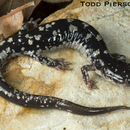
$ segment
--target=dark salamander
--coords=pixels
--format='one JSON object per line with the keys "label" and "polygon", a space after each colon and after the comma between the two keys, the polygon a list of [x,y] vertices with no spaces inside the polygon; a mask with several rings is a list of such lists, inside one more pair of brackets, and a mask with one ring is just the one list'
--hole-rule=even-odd
{"label": "dark salamander", "polygon": [[[21,55],[25,55],[31,57],[36,60],[43,64],[64,70],[68,68],[69,63],[59,59],[52,59],[48,57],[41,55],[41,51],[53,50],[59,48],[72,48],[77,50],[81,52],[85,56],[91,58],[91,64],[82,67],[81,69],[85,83],[90,87],[92,87],[93,82],[89,79],[88,70],[92,70],[100,72],[103,76],[121,84],[126,84],[126,86],[130,86],[130,64],[125,61],[125,57],[121,55],[108,53],[107,48],[102,38],[98,32],[94,28],[88,24],[82,21],[74,19],[63,19],[44,24],[29,32],[23,33],[16,35],[5,40],[0,43],[0,67],[1,69],[3,64],[7,59]],[[121,109],[130,109],[130,107],[124,106],[103,107],[95,108],[82,106],[63,99],[58,98],[49,96],[36,95],[25,93],[14,88],[5,81],[3,76],[0,71],[0,96],[14,103],[25,107],[40,108],[50,108],[59,109],[82,115],[94,115],[101,114]]]}

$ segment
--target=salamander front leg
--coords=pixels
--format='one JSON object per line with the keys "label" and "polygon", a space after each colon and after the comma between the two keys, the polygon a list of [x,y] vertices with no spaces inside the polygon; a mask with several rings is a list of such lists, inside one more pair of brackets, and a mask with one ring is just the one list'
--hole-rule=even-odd
{"label": "salamander front leg", "polygon": [[83,79],[85,83],[89,89],[93,89],[98,88],[94,86],[94,81],[92,80],[90,80],[89,76],[88,71],[94,71],[95,69],[96,68],[92,65],[86,65],[82,67],[81,70],[83,78]]}

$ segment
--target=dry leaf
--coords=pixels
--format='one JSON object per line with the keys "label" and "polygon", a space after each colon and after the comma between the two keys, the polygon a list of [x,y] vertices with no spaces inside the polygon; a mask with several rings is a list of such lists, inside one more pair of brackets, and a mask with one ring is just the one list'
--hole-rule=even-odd
{"label": "dry leaf", "polygon": [[[40,2],[41,1],[43,0],[33,0],[35,4],[35,6],[32,6],[24,10],[23,13],[24,19],[28,20],[30,17],[32,13],[37,6]],[[33,1],[31,0],[23,0],[24,3],[23,4],[27,3],[28,2]]]}
{"label": "dry leaf", "polygon": [[49,0],[46,1],[48,2],[42,0],[33,11],[32,15],[29,17],[33,17],[34,21],[35,20],[39,18],[42,20],[49,16],[50,15],[58,10],[59,10],[66,7],[67,6],[71,3],[72,0],[70,0],[70,2],[67,2],[66,0],[64,1],[65,0],[61,1],[57,0],[59,1],[56,0],[52,2]]}
{"label": "dry leaf", "polygon": [[1,6],[3,6],[3,4],[7,1],[5,0],[1,0],[0,2],[0,8],[3,8]]}
{"label": "dry leaf", "polygon": [[23,17],[22,10],[35,4],[33,2],[29,2],[31,3],[28,3],[22,6],[17,8],[6,15],[5,15],[1,17],[0,18],[0,35],[4,36],[4,38],[6,38],[12,35],[18,31],[21,27],[23,23]]}
{"label": "dry leaf", "polygon": [[18,31],[22,25],[23,21],[23,15],[21,11],[19,12],[18,12],[15,14],[2,20],[0,20],[0,34],[4,36],[4,38],[6,38],[10,36]]}

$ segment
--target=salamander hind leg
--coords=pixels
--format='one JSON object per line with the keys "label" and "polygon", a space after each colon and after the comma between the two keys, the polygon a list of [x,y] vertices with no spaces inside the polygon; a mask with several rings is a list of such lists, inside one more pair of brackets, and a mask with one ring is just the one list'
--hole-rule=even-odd
{"label": "salamander hind leg", "polygon": [[45,56],[42,56],[41,62],[44,64],[48,65],[47,66],[56,68],[58,70],[64,70],[62,71],[67,70],[71,70],[70,65],[73,63],[67,62],[63,59],[61,58],[57,59],[53,59],[49,57]]}
{"label": "salamander hind leg", "polygon": [[61,58],[57,59],[53,59],[44,55],[35,53],[32,54],[34,55],[31,55],[27,53],[28,54],[23,54],[30,57],[38,61],[42,64],[45,64],[50,67],[56,68],[58,70],[64,70],[62,71],[67,70],[71,70],[70,65],[73,63],[67,62],[63,59]]}
{"label": "salamander hind leg", "polygon": [[98,88],[94,85],[94,81],[92,79],[91,81],[88,73],[88,71],[94,71],[95,69],[96,68],[92,65],[86,65],[82,67],[81,70],[83,78],[84,81],[86,85],[89,89],[93,89]]}

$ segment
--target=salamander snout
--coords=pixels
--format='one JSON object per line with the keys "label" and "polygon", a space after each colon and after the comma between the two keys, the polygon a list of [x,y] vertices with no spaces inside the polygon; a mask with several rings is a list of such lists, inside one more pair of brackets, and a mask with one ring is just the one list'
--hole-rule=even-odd
{"label": "salamander snout", "polygon": [[130,77],[126,79],[126,83],[129,87],[130,86]]}

